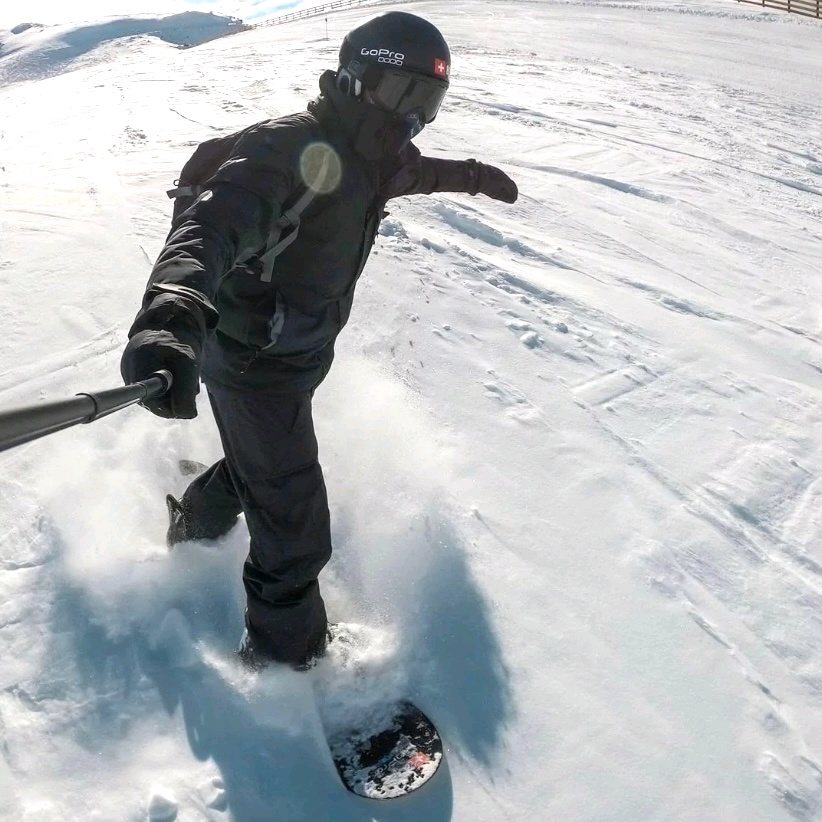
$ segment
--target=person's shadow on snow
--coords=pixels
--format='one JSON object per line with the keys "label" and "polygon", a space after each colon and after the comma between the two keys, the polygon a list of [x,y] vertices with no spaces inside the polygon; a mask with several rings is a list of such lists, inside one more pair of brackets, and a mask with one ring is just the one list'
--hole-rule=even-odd
{"label": "person's shadow on snow", "polygon": [[289,720],[302,710],[306,712],[304,727],[291,730],[261,721],[252,704],[245,700],[212,670],[205,666],[182,672],[158,668],[153,678],[169,710],[175,710],[174,699],[182,710],[192,752],[201,760],[212,759],[218,768],[225,787],[225,802],[217,810],[225,809],[236,822],[264,822],[268,820],[355,820],[364,822],[376,819],[406,822],[423,819],[437,822],[451,819],[452,797],[450,779],[445,771],[420,793],[389,803],[358,798],[345,790],[339,780],[327,750],[321,742],[321,728],[312,726],[310,695],[293,680],[301,675],[285,671],[262,674],[266,676],[285,678],[284,704],[279,706]]}
{"label": "person's shadow on snow", "polygon": [[490,771],[500,766],[500,755],[504,731],[513,718],[514,708],[509,675],[491,619],[488,606],[474,580],[458,532],[440,517],[432,516],[427,523],[426,536],[434,551],[423,578],[415,587],[419,592],[418,610],[407,624],[403,646],[408,649],[409,679],[414,682],[417,693],[410,693],[432,714],[448,748]]}
{"label": "person's shadow on snow", "polygon": [[[408,696],[433,717],[443,737],[447,757],[434,779],[417,793],[392,801],[366,800],[348,793],[339,781],[321,731],[310,688],[304,687],[301,675],[282,668],[264,673],[269,685],[243,693],[225,674],[224,667],[234,665],[232,645],[225,639],[238,634],[243,614],[235,583],[214,579],[214,587],[178,603],[160,633],[135,630],[131,636],[111,641],[97,625],[82,593],[64,585],[57,607],[61,625],[73,635],[85,687],[105,689],[110,710],[112,693],[119,693],[125,705],[142,674],[153,683],[169,716],[180,709],[193,756],[214,762],[224,786],[224,797],[212,804],[213,811],[227,811],[235,822],[329,820],[336,822],[384,820],[391,822],[444,822],[451,819],[454,799],[447,758],[456,756],[489,770],[498,766],[497,755],[505,728],[512,716],[510,685],[487,607],[474,582],[456,533],[446,524],[429,525],[428,537],[436,547],[415,600],[418,609],[401,629],[404,651],[398,661],[407,674]],[[191,649],[188,632],[218,652],[224,669],[210,664]]]}

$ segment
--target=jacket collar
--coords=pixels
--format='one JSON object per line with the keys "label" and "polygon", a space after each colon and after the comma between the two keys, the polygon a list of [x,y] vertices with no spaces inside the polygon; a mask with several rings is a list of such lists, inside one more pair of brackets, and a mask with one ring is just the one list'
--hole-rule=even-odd
{"label": "jacket collar", "polygon": [[308,110],[313,114],[328,128],[342,131],[355,151],[366,161],[380,165],[385,161],[398,155],[407,141],[407,133],[403,125],[398,123],[395,116],[376,107],[360,101],[342,93],[336,86],[336,72],[328,70],[322,74],[319,81],[321,95],[308,105]]}

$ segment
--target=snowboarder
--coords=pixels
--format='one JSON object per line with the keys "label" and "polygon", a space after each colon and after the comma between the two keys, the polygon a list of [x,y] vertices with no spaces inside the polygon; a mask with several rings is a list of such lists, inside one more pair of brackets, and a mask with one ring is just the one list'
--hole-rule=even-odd
{"label": "snowboarder", "polygon": [[[436,117],[449,85],[450,51],[440,32],[430,22],[409,13],[389,11],[352,30],[343,40],[337,71],[325,71],[320,78],[320,95],[305,112],[259,123],[239,133],[228,156],[200,189],[182,176],[171,231],[155,265],[121,360],[124,381],[139,381],[160,368],[168,369],[175,379],[170,394],[143,404],[162,418],[193,419],[202,375],[226,455],[192,482],[179,502],[170,498],[169,544],[224,535],[244,512],[251,545],[242,573],[247,597],[246,630],[239,656],[254,668],[275,660],[302,670],[325,651],[329,628],[317,577],[331,555],[329,512],[312,419],[312,396],[331,366],[335,339],[349,318],[355,285],[372,248],[386,202],[398,196],[439,192],[480,193],[511,204],[518,198],[517,186],[502,170],[473,160],[453,161],[424,157],[410,141]],[[278,243],[285,225],[289,239]]]}

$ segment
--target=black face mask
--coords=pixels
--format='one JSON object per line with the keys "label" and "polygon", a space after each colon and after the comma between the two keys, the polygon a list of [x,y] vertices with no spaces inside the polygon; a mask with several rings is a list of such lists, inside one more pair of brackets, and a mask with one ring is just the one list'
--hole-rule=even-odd
{"label": "black face mask", "polygon": [[347,95],[336,86],[336,73],[329,71],[323,74],[320,80],[320,87],[324,97],[315,105],[323,106],[323,98],[333,111],[336,119],[348,133],[355,150],[367,160],[378,162],[401,153],[421,130],[421,119],[415,114],[403,117]]}
{"label": "black face mask", "polygon": [[392,114],[392,122],[386,127],[386,136],[384,144],[384,151],[386,155],[400,154],[408,145],[423,129],[424,125],[417,116],[398,117]]}

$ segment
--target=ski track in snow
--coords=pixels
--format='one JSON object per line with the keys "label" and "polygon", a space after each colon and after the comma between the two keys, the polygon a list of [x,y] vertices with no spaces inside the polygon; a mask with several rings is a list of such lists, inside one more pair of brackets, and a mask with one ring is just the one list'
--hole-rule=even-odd
{"label": "ski track in snow", "polygon": [[[820,405],[822,154],[807,126],[820,120],[818,23],[714,0],[671,3],[483,3],[487,23],[478,36],[475,5],[406,4],[442,23],[456,56],[452,92],[437,124],[421,136],[424,151],[497,163],[517,178],[522,198],[512,207],[451,194],[391,203],[331,376],[317,394],[317,422],[331,499],[336,554],[324,576],[329,611],[376,628],[358,663],[369,671],[367,687],[332,658],[315,673],[316,704],[301,677],[280,671],[249,678],[230,661],[242,617],[243,524],[217,545],[163,549],[162,493],[182,490],[177,458],[216,459],[220,448],[205,405],[195,423],[161,423],[138,410],[3,455],[0,639],[5,663],[1,683],[0,819],[171,819],[344,819],[818,819],[822,813],[822,602]],[[331,15],[329,42],[317,21],[251,32],[182,52],[153,40],[111,41],[44,80],[7,74],[0,100],[18,116],[0,124],[0,278],[8,313],[0,373],[3,405],[56,398],[116,382],[119,352],[171,211],[162,193],[198,140],[302,107],[342,34],[364,14],[353,10]],[[447,764],[430,791],[384,815],[341,794],[323,743],[322,723],[338,723],[396,695],[411,696],[436,720],[448,745]]]}

